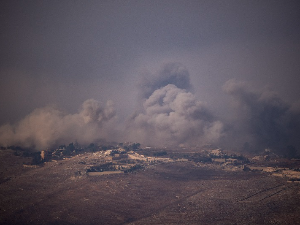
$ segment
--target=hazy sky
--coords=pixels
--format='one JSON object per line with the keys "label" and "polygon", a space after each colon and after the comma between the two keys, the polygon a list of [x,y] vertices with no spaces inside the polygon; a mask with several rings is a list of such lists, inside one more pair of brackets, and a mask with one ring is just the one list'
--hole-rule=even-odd
{"label": "hazy sky", "polygon": [[[78,111],[85,100],[94,99],[105,105],[108,99],[113,101],[117,124],[126,124],[133,114],[140,118],[137,111],[145,105],[142,94],[145,81],[154,85],[166,94],[170,90],[175,91],[177,87],[172,87],[167,90],[155,83],[159,76],[163,76],[165,66],[174,63],[181,66],[189,79],[190,89],[182,88],[193,95],[193,108],[203,104],[215,117],[210,123],[209,128],[220,121],[225,124],[235,117],[231,103],[232,99],[230,87],[236,88],[232,83],[224,93],[224,84],[229,80],[236,83],[245,82],[250,92],[262,94],[266,90],[276,92],[282,101],[290,107],[299,101],[300,91],[300,1],[232,1],[198,1],[155,0],[147,1],[78,1],[1,1],[0,6],[0,80],[0,125],[19,121],[35,109],[52,105],[67,113],[79,115]],[[142,113],[145,118],[150,115],[146,111]],[[202,123],[201,128],[206,129]]]}

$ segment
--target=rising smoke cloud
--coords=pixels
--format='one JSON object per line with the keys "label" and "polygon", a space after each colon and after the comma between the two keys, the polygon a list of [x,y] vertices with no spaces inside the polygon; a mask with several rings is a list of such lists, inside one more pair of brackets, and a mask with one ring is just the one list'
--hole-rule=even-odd
{"label": "rising smoke cloud", "polygon": [[105,137],[107,133],[103,131],[106,124],[107,123],[114,118],[115,114],[113,103],[109,100],[104,107],[97,101],[92,99],[88,99],[83,103],[79,112],[75,114],[67,114],[58,109],[53,106],[47,106],[43,108],[36,109],[15,125],[7,124],[0,127],[0,144],[3,146],[12,146],[12,145],[30,148],[37,150],[39,150],[55,146],[72,142],[77,141],[82,144],[87,144],[98,140]]}
{"label": "rising smoke cloud", "polygon": [[294,105],[289,104],[281,99],[276,93],[268,90],[260,91],[254,91],[244,82],[239,82],[235,80],[228,80],[223,87],[224,91],[232,97],[232,102],[236,112],[235,123],[234,129],[232,131],[236,139],[243,140],[245,150],[259,151],[266,148],[270,148],[278,151],[284,154],[286,150],[292,147],[296,148],[300,147],[299,137],[298,136],[300,132],[300,110]]}
{"label": "rising smoke cloud", "polygon": [[167,145],[171,146],[183,144],[184,145],[196,145],[216,143],[222,135],[223,127],[222,122],[217,120],[211,112],[207,108],[205,103],[196,100],[195,96],[189,91],[192,87],[187,69],[180,64],[176,63],[169,63],[162,66],[160,72],[151,79],[147,79],[143,81],[142,90],[144,99],[142,101],[143,108],[141,112],[136,113],[129,122],[128,130],[131,136],[143,143],[154,145]]}
{"label": "rising smoke cloud", "polygon": [[221,121],[210,111],[205,103],[198,100],[193,93],[188,70],[179,63],[167,63],[162,66],[158,73],[143,79],[139,84],[141,96],[139,100],[142,109],[135,112],[128,120],[124,132],[119,131],[120,120],[117,124],[115,118],[116,113],[112,102],[108,101],[104,106],[97,101],[92,99],[86,100],[82,105],[78,113],[68,114],[52,106],[36,109],[16,124],[7,124],[0,127],[0,146],[17,146],[26,147],[38,150],[54,147],[60,144],[66,144],[77,140],[81,144],[87,144],[105,139],[112,141],[132,141],[155,146],[176,146],[180,145],[191,146],[210,144],[215,144],[225,148],[242,149],[255,152],[270,148],[282,154],[300,148],[300,104],[291,104],[284,101],[275,93],[268,90],[254,91],[247,83],[230,80],[223,85],[223,89],[231,98],[234,113],[230,121]]}
{"label": "rising smoke cloud", "polygon": [[189,90],[189,92],[192,88],[192,86],[190,82],[190,78],[189,73],[186,67],[179,63],[169,62],[171,63],[166,63],[162,65],[160,69],[157,73],[153,74],[146,74],[141,80],[139,84],[139,89],[141,93],[140,93],[143,99],[145,99],[149,98],[152,93],[156,90],[161,88],[169,84],[172,84],[181,89]]}

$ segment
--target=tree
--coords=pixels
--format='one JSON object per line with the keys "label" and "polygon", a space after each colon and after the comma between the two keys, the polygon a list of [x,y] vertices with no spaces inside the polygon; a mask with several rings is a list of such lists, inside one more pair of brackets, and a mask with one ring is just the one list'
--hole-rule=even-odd
{"label": "tree", "polygon": [[87,147],[89,151],[96,152],[97,150],[97,148],[95,144],[94,143],[90,143],[88,147]]}
{"label": "tree", "polygon": [[65,148],[67,149],[63,151],[63,155],[71,155],[72,153],[75,149],[75,147],[73,143],[71,143]]}
{"label": "tree", "polygon": [[135,150],[139,149],[140,147],[140,143],[133,143],[132,145],[132,149]]}

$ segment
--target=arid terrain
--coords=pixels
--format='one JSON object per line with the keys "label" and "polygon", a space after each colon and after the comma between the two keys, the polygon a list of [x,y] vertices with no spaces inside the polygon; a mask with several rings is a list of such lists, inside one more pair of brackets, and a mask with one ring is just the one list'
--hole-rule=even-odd
{"label": "arid terrain", "polygon": [[29,158],[14,155],[12,150],[1,150],[0,203],[0,224],[300,224],[300,184],[296,182],[288,182],[286,177],[272,176],[268,173],[258,171],[226,170],[220,164],[189,161],[164,162],[148,165],[141,169],[128,173],[109,174],[98,176],[91,176],[85,171],[92,165],[102,164],[103,160],[100,156],[94,153],[85,153],[57,161],[53,160],[37,166],[27,166]]}

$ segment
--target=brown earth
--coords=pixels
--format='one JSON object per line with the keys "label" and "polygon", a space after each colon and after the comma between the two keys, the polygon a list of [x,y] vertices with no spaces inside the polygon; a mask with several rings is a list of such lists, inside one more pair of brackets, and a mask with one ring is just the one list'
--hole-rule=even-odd
{"label": "brown earth", "polygon": [[30,160],[19,156],[14,156],[10,150],[1,151],[0,204],[0,224],[300,224],[300,191],[298,183],[288,183],[285,179],[267,175],[259,172],[227,171],[221,170],[218,166],[210,164],[198,164],[190,162],[176,162],[149,166],[134,173],[106,175],[93,177],[84,174],[88,164],[95,165],[100,162],[95,155],[88,153],[60,161],[49,162],[36,168],[24,168],[23,163]]}

